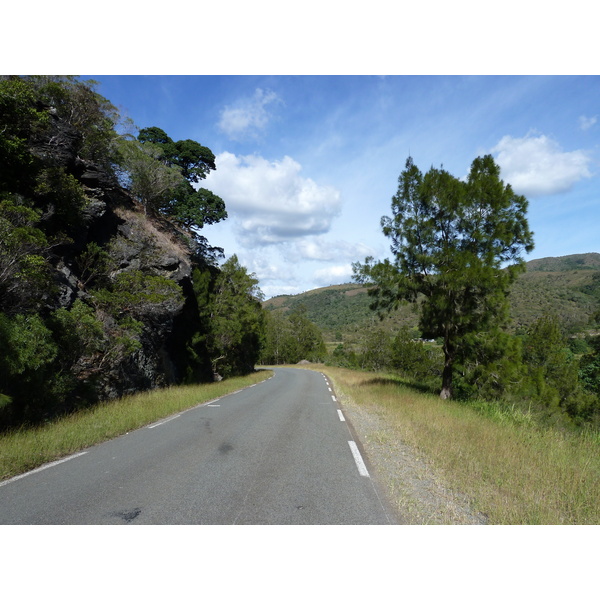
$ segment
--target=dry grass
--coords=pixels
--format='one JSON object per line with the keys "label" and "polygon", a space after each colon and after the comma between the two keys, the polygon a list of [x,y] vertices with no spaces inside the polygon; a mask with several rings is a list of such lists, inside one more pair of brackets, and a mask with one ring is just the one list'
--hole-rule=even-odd
{"label": "dry grass", "polygon": [[210,384],[181,386],[140,393],[109,402],[103,403],[41,427],[13,432],[0,436],[0,480],[14,476],[82,449],[118,436],[176,413],[220,397],[269,378],[272,373],[264,369],[248,376],[233,378]]}
{"label": "dry grass", "polygon": [[[600,524],[600,443],[597,436],[568,434],[553,430],[543,430],[522,419],[512,418],[505,413],[495,415],[489,410],[486,415],[474,407],[421,393],[402,383],[399,378],[319,366],[334,382],[339,398],[348,405],[377,416],[385,425],[379,434],[383,441],[375,439],[377,432],[372,433],[372,442],[382,445],[396,443],[414,454],[410,460],[424,460],[430,473],[430,487],[435,485],[438,480],[448,484],[456,497],[467,497],[474,513],[482,515],[489,524]],[[402,460],[398,456],[397,469],[402,468]],[[377,466],[378,456],[369,457]],[[393,493],[401,493],[397,485]]]}

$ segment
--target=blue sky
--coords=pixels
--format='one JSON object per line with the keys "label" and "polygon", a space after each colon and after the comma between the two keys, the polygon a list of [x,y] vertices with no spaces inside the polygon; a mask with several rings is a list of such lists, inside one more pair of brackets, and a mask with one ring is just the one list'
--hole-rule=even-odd
{"label": "blue sky", "polygon": [[[265,295],[292,293],[349,279],[349,264],[368,255],[385,256],[389,246],[379,227],[380,217],[387,213],[408,153],[423,171],[441,164],[458,177],[466,174],[474,157],[491,151],[504,164],[503,179],[517,182],[529,199],[529,218],[537,246],[527,259],[600,250],[598,231],[600,204],[599,174],[600,91],[597,24],[589,0],[571,0],[568,5],[516,0],[485,4],[471,0],[398,3],[374,0],[367,5],[307,0],[301,4],[272,1],[172,2],[141,7],[137,2],[106,0],[103,5],[59,0],[42,3],[12,2],[3,7],[4,29],[0,38],[0,73],[86,74],[100,82],[99,91],[142,127],[157,125],[175,139],[192,138],[211,148],[218,158],[216,175],[204,184],[226,199],[230,219],[203,230],[209,241],[238,256],[258,276]],[[398,582],[384,575],[396,572],[400,551],[405,589],[420,589],[430,575],[432,560],[421,560],[437,548],[433,561],[444,591],[461,570],[464,554],[472,547],[471,529],[457,529],[433,540],[420,530],[402,530],[402,539],[385,528],[360,532],[358,547],[387,548],[394,544],[395,552],[361,553],[358,577],[331,577],[330,591],[355,596],[389,591]],[[202,533],[215,556],[235,552],[243,586],[255,580],[267,555],[283,575],[294,576],[297,563],[316,548],[325,548],[327,561],[312,561],[322,576],[344,572],[357,534],[353,531],[338,545],[323,531],[310,530],[305,539],[276,527],[267,545],[217,530]],[[591,529],[540,529],[486,530],[483,552],[468,559],[475,562],[473,598],[490,575],[489,568],[516,547],[526,548],[527,571],[545,572],[553,561],[557,539],[571,548],[588,548]],[[507,593],[516,584],[535,595],[547,580],[548,592],[573,592],[573,577],[530,578],[516,570],[518,581],[506,578]],[[182,553],[157,554],[150,540],[129,557],[143,570],[157,561],[181,575]],[[563,572],[594,573],[580,566],[593,555],[575,551],[563,557]],[[29,548],[57,548],[54,531],[46,546],[36,530],[30,540],[21,532],[10,541]],[[65,541],[65,551],[85,541],[79,531]],[[218,574],[232,560],[210,562],[211,574]],[[74,570],[89,575],[89,551]],[[113,531],[96,546],[105,551],[115,541]],[[180,534],[169,547],[188,547],[190,540]],[[593,585],[590,578],[578,577],[576,589]],[[222,593],[223,577],[213,576],[217,592]],[[253,218],[269,225],[265,230],[253,226]],[[275,556],[267,550],[272,547],[286,549]],[[173,587],[173,578],[165,577],[163,585]],[[461,593],[470,587],[461,579]],[[379,577],[360,577],[375,571]]]}
{"label": "blue sky", "polygon": [[[597,28],[586,0],[572,0],[568,7],[513,0],[486,9],[472,1],[408,3],[400,7],[382,0],[352,7],[336,0],[285,4],[269,0],[252,3],[229,0],[213,3],[174,2],[140,11],[136,3],[108,0],[102,6],[72,10],[73,0],[59,0],[37,6],[33,14],[28,3],[13,3],[5,9],[7,23],[27,22],[27,43],[20,27],[6,27],[0,40],[0,71],[7,73],[74,73],[100,81],[99,91],[140,127],[159,126],[175,139],[195,139],[217,155],[217,170],[202,184],[226,200],[228,221],[204,228],[204,235],[255,273],[266,296],[293,293],[351,280],[350,264],[371,255],[382,259],[388,252],[388,241],[380,231],[380,217],[389,213],[398,178],[409,153],[423,172],[441,165],[458,177],[466,175],[474,157],[491,152],[502,167],[502,177],[529,198],[529,220],[537,244],[528,259],[600,250],[597,234],[600,208],[600,79],[597,66]],[[67,29],[59,9],[70,11]]]}
{"label": "blue sky", "polygon": [[379,226],[381,216],[388,214],[399,176],[409,153],[422,171],[442,165],[459,178],[467,174],[473,158],[490,152],[501,166],[503,179],[529,199],[529,224],[535,235],[535,249],[526,259],[600,251],[598,228],[600,220],[600,76],[247,76],[89,76],[99,82],[98,90],[139,127],[158,126],[175,139],[193,139],[211,148],[217,158],[217,169],[201,184],[225,199],[230,218],[202,230],[211,244],[223,247],[227,257],[235,253],[248,270],[256,274],[266,297],[351,281],[351,263],[371,255],[380,258],[388,255],[388,243]]}

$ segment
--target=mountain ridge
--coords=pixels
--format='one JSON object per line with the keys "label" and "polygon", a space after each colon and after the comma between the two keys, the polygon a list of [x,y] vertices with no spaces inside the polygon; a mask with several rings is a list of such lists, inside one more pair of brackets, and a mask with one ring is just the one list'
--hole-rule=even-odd
{"label": "mountain ridge", "polygon": [[[558,257],[547,257],[526,262],[526,270],[517,280],[511,290],[510,298],[513,327],[517,331],[528,327],[543,314],[554,313],[562,320],[564,329],[570,333],[585,330],[589,325],[589,317],[600,308],[600,253],[592,252]],[[376,314],[369,309],[370,299],[367,293],[368,288],[360,284],[347,283],[318,288],[294,295],[278,295],[263,302],[264,309],[286,312],[303,303],[307,309],[307,317],[319,327],[328,341],[350,339],[361,329],[379,320]],[[412,306],[407,304],[383,319],[385,327],[398,328],[405,325],[416,328],[418,320]]]}

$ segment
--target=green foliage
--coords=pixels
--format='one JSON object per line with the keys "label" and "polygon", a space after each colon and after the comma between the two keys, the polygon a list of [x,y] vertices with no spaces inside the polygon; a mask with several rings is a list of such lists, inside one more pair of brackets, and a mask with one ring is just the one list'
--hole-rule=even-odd
{"label": "green foliage", "polygon": [[39,203],[44,206],[47,213],[45,220],[52,219],[57,229],[67,229],[80,225],[82,210],[86,207],[87,201],[82,186],[72,174],[66,172],[64,167],[48,167],[41,170],[37,179],[37,183],[34,193]]}
{"label": "green foliage", "polygon": [[425,381],[440,377],[443,366],[443,357],[439,347],[432,343],[425,343],[419,339],[415,339],[408,327],[403,327],[392,341],[392,349],[390,357],[390,367],[402,375],[417,381]]}
{"label": "green foliage", "polygon": [[0,78],[0,151],[0,192],[8,191],[26,194],[30,189],[35,176],[36,168],[39,161],[29,150],[28,139],[46,129],[49,123],[49,115],[36,104],[36,91],[31,83],[17,77]]}
{"label": "green foliage", "polygon": [[200,229],[207,225],[219,222],[228,217],[223,200],[212,192],[204,188],[194,189],[188,182],[182,182],[175,190],[169,202],[163,207],[162,212],[187,229],[192,230],[193,228]]}
{"label": "green foliage", "polygon": [[585,389],[595,394],[600,402],[600,336],[595,336],[589,339],[588,344],[591,350],[580,359],[580,378]]}
{"label": "green foliage", "polygon": [[148,143],[159,145],[162,149],[167,163],[179,167],[185,179],[192,183],[197,183],[206,177],[210,170],[216,170],[215,157],[211,150],[195,141],[188,139],[175,142],[161,129],[157,127],[151,127],[140,130],[138,140],[144,144]]}
{"label": "green foliage", "polygon": [[351,344],[339,344],[334,350],[328,360],[328,364],[332,364],[336,366],[380,372],[396,373],[406,379],[411,380],[426,388],[434,386],[432,381],[439,379],[443,366],[443,356],[440,348],[434,343],[424,341],[418,338],[419,333],[404,326],[395,334],[387,328],[379,325],[373,325],[364,329],[359,337]]}
{"label": "green foliage", "polygon": [[332,336],[332,332],[341,330],[345,332],[364,322],[372,319],[372,313],[369,308],[369,298],[365,291],[360,286],[352,285],[342,285],[316,290],[296,296],[275,298],[266,302],[265,309],[274,310],[277,305],[283,306],[287,312],[293,310],[299,306],[304,305],[308,317],[324,332]]}
{"label": "green foliage", "polygon": [[[249,369],[260,347],[262,310],[259,296],[250,301],[241,289],[230,292],[216,270],[206,266],[215,262],[219,249],[212,248],[196,230],[227,217],[223,201],[206,189],[192,187],[216,167],[213,152],[192,140],[173,141],[157,128],[142,131],[138,141],[115,131],[121,117],[113,105],[95,91],[96,83],[72,77],[46,76],[0,77],[0,427],[49,419],[130,387],[159,384],[164,380],[204,381],[211,374],[210,359],[225,366],[224,375]],[[198,288],[197,307],[185,277],[179,283],[156,274],[168,270],[174,259],[190,260],[207,277],[205,294]],[[114,189],[124,183],[150,213],[147,217],[117,205],[125,195]],[[239,340],[222,349],[232,315],[240,317]],[[229,295],[232,309],[219,307],[219,302]],[[239,279],[240,264],[228,275]],[[248,289],[256,295],[255,279]]]}
{"label": "green foliage", "polygon": [[107,269],[110,259],[110,254],[95,242],[89,242],[86,246],[84,250],[75,258],[75,262],[79,268],[81,281],[84,286],[91,284],[106,277],[107,273]]}
{"label": "green foliage", "polygon": [[94,290],[90,293],[97,305],[118,319],[174,310],[184,302],[181,289],[175,282],[164,277],[146,274],[140,271],[118,273],[108,287]]}
{"label": "green foliage", "polygon": [[146,210],[150,209],[159,212],[168,203],[170,196],[183,180],[179,169],[166,165],[163,161],[163,150],[158,146],[150,143],[142,144],[134,140],[121,139],[119,143],[121,161],[129,181],[123,181],[134,195],[144,206]]}
{"label": "green foliage", "polygon": [[520,385],[516,386],[513,394],[540,407],[543,413],[557,422],[572,422],[576,424],[593,421],[600,412],[600,398],[592,396],[585,388],[585,380],[580,379],[579,361],[569,348],[567,340],[560,326],[559,319],[554,315],[542,315],[523,337],[523,357],[524,375]]}
{"label": "green foliage", "polygon": [[69,368],[71,368],[84,357],[88,357],[104,349],[104,334],[102,324],[96,316],[94,309],[78,299],[70,309],[62,308],[55,311],[50,320],[51,326],[58,341],[60,349],[59,355],[61,362]]}
{"label": "green foliage", "polygon": [[56,357],[57,349],[53,342],[51,333],[46,327],[40,316],[35,314],[29,315],[18,314],[11,318],[0,313],[0,371],[9,378],[15,375],[22,375],[28,371],[37,371],[52,361]]}
{"label": "green foliage", "polygon": [[[51,366],[57,355],[58,348],[52,337],[52,333],[45,325],[41,317],[35,314],[18,314],[10,317],[0,312],[0,394],[5,395],[4,406],[10,410],[10,417],[16,415],[21,419],[30,419],[38,415],[40,410],[50,408],[53,398],[53,380]],[[0,411],[0,424],[7,418]],[[10,398],[12,402],[7,402],[5,398]]]}
{"label": "green foliage", "polygon": [[260,359],[262,364],[294,364],[304,360],[312,362],[320,362],[324,360],[327,353],[324,341],[320,329],[307,317],[307,308],[303,305],[298,305],[286,316],[273,312],[266,313],[266,322],[265,343]]}
{"label": "green foliage", "polygon": [[50,245],[46,236],[37,226],[41,218],[40,211],[32,208],[19,198],[6,194],[0,197],[0,305],[6,311],[25,310],[35,307],[48,288],[49,272],[45,256]]}
{"label": "green foliage", "polygon": [[382,217],[382,230],[391,240],[391,249],[396,259],[375,263],[370,258],[362,265],[354,264],[355,278],[358,282],[376,284],[369,292],[374,299],[372,307],[379,311],[395,310],[404,301],[415,303],[421,297],[419,326],[424,336],[443,339],[444,362],[441,396],[452,396],[453,378],[457,365],[469,363],[480,342],[479,333],[504,326],[508,315],[507,293],[517,274],[523,271],[524,262],[519,253],[532,250],[532,235],[528,228],[526,217],[527,201],[500,180],[498,167],[490,155],[473,160],[467,181],[460,181],[442,169],[431,168],[424,176],[409,157],[399,179],[398,193],[392,199],[392,217]]}
{"label": "green foliage", "polygon": [[[262,293],[258,287],[258,280],[239,263],[237,256],[235,254],[223,264],[208,295],[208,303],[203,306],[210,314],[209,324],[206,341],[211,358],[214,373],[224,377],[245,374],[253,371],[258,359],[263,342],[264,330],[264,314],[261,303]],[[202,284],[198,280],[197,287]]]}
{"label": "green foliage", "polygon": [[[184,227],[193,232],[207,224],[216,223],[226,218],[227,214],[223,200],[208,190],[202,188],[196,189],[192,184],[203,180],[210,171],[216,169],[214,155],[211,150],[190,139],[174,142],[161,128],[152,127],[143,129],[139,132],[137,146],[135,142],[129,141],[125,154],[132,182],[132,191],[145,202]],[[151,157],[154,161],[142,160],[144,154]],[[152,192],[156,195],[148,202]],[[131,154],[135,147],[137,154]]]}
{"label": "green foliage", "polygon": [[95,91],[96,82],[92,80],[81,81],[72,76],[32,76],[26,79],[35,89],[40,103],[46,106],[55,116],[68,125],[73,133],[77,155],[82,159],[100,164],[110,172],[115,158],[115,142],[118,136],[115,127],[120,118],[117,110],[110,102]]}

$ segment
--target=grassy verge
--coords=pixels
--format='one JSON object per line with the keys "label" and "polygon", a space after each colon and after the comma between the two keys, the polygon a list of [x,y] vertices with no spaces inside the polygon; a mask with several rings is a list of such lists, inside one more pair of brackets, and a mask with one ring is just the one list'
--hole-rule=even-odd
{"label": "grassy verge", "polygon": [[261,370],[244,377],[233,378],[210,384],[180,386],[144,392],[101,404],[40,427],[25,429],[5,434],[0,436],[0,480],[14,476],[82,449],[118,436],[173,414],[223,396],[268,378],[273,374],[269,371]]}
{"label": "grassy verge", "polygon": [[489,524],[600,524],[600,442],[598,435],[572,434],[541,428],[519,414],[477,406],[442,400],[438,397],[416,391],[398,377],[319,366],[333,381],[339,398],[343,401],[384,417],[387,436],[391,431],[402,443],[417,449],[452,488],[471,499],[473,508],[486,516]]}

